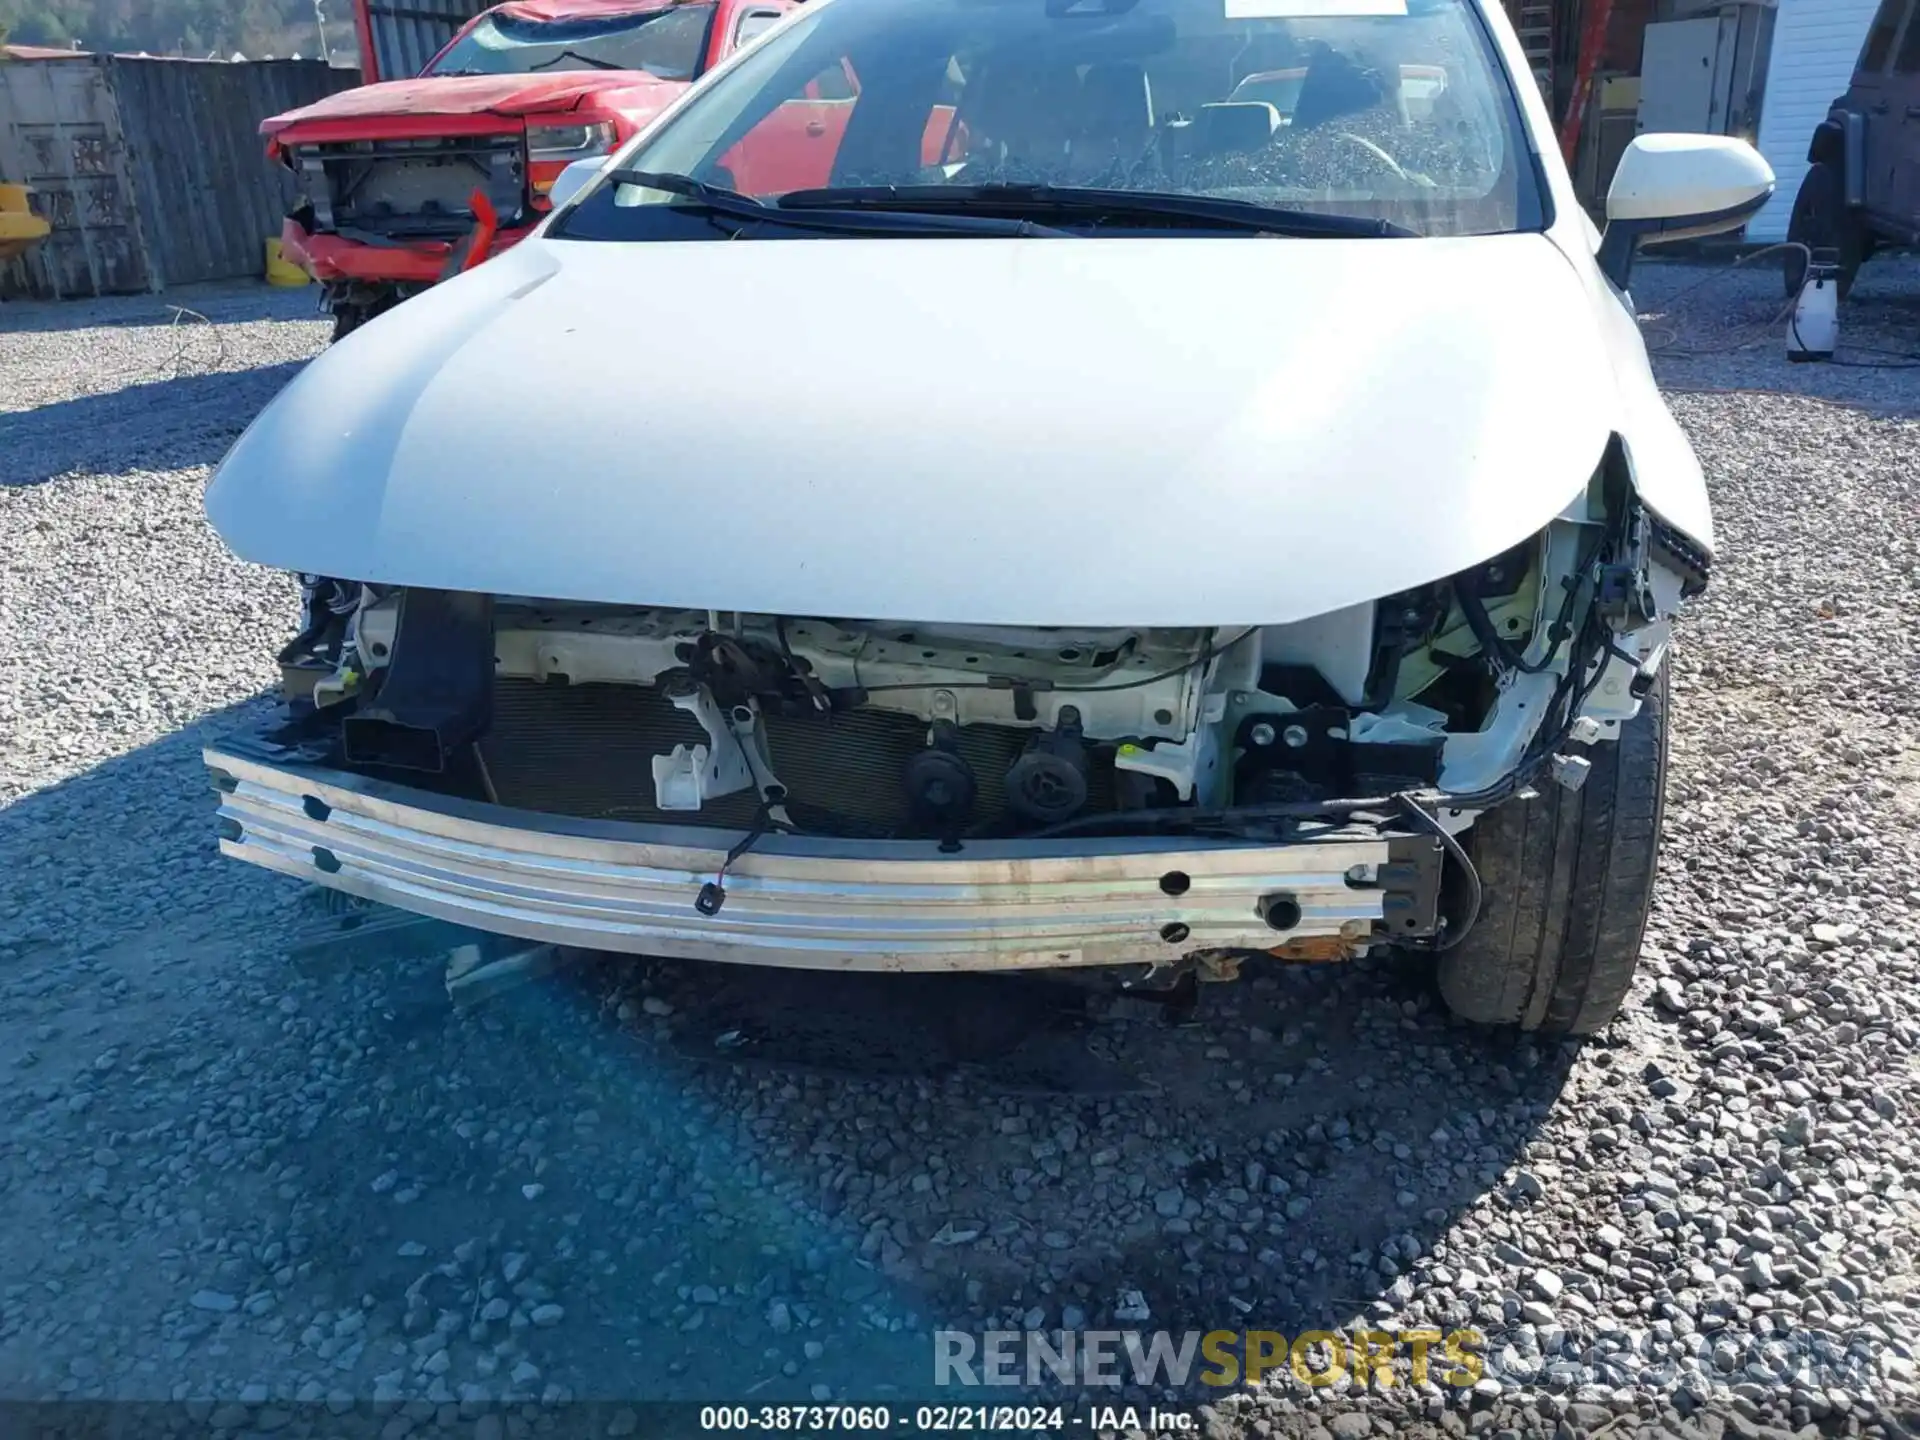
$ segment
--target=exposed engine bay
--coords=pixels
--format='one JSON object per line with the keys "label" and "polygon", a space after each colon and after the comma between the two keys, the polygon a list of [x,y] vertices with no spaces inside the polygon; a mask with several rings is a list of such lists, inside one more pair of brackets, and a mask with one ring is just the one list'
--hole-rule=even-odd
{"label": "exposed engine bay", "polygon": [[477,190],[485,194],[503,224],[523,223],[526,209],[524,140],[518,136],[463,137],[341,141],[290,146],[287,163],[301,175],[306,198],[299,214],[306,229],[375,243],[424,239],[454,240],[468,235],[476,221],[470,198]]}
{"label": "exposed engine bay", "polygon": [[1444,580],[1292,625],[1230,629],[1014,628],[561,603],[305,577],[306,624],[281,656],[293,718],[285,739],[309,756],[364,774],[547,814],[712,827],[745,834],[736,854],[768,832],[927,841],[956,852],[972,840],[1170,833],[1277,843],[1357,821],[1439,836],[1543,777],[1577,788],[1587,763],[1580,754],[1632,715],[1660,667],[1672,614],[1706,582],[1706,556],[1640,506],[1618,467],[1607,466],[1570,509],[1525,543]]}

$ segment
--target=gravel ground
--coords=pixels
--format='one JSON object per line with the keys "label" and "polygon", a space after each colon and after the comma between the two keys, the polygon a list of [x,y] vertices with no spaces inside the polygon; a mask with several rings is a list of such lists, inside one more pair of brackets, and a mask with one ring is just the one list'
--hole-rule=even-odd
{"label": "gravel ground", "polygon": [[[1669,391],[1781,391],[1828,400],[1888,416],[1911,416],[1920,411],[1920,275],[1911,259],[1884,259],[1865,265],[1841,314],[1840,343],[1833,365],[1790,365],[1784,362],[1788,313],[1778,253],[1755,253],[1737,264],[1642,263],[1635,271],[1633,290],[1658,372]],[[1716,494],[1717,503],[1728,497],[1724,483]]]}
{"label": "gravel ground", "polygon": [[[1582,1047],[1493,1041],[1447,1021],[1416,974],[1391,963],[1278,972],[1209,992],[1196,1025],[1039,986],[785,981],[670,964],[594,963],[469,1012],[446,1009],[433,965],[363,953],[301,963],[288,950],[323,921],[311,894],[215,856],[199,745],[259,715],[296,598],[285,579],[230,560],[200,514],[208,464],[326,334],[303,296],[248,289],[189,295],[183,321],[154,299],[0,310],[0,948],[0,1397],[191,1401],[181,1412],[210,1428],[328,1432],[357,1400],[395,1437],[416,1425],[503,1434],[497,1401],[906,1399],[931,1395],[931,1329],[1473,1327],[1492,1337],[1481,1386],[1359,1401],[1342,1389],[1237,1395],[1204,1413],[1209,1434],[1365,1433],[1898,1434],[1915,1420],[1915,1039],[1920,1022],[1920,631],[1920,476],[1920,371],[1789,367],[1768,327],[1776,274],[1648,265],[1638,277],[1663,375],[1713,480],[1724,558],[1676,647],[1674,767],[1658,905],[1634,1002],[1605,1036]],[[1849,340],[1920,351],[1920,273],[1876,261],[1844,320]],[[1580,1389],[1548,1383],[1541,1355],[1579,1356],[1623,1334],[1641,1348]],[[1819,1374],[1781,1379],[1759,1347],[1814,1343],[1839,1357]],[[1655,1384],[1661,1361],[1703,1354],[1718,1383]]]}

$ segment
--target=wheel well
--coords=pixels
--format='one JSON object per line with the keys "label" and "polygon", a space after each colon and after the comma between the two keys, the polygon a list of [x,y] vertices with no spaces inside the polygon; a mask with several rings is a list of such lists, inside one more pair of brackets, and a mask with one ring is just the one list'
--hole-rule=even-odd
{"label": "wheel well", "polygon": [[1809,145],[1808,156],[1809,163],[1824,163],[1844,173],[1845,159],[1845,139],[1843,129],[1837,122],[1829,120],[1823,122],[1816,128]]}

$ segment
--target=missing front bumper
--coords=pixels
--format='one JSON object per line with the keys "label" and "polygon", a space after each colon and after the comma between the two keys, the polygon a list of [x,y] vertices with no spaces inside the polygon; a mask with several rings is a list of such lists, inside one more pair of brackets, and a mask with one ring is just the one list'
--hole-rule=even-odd
{"label": "missing front bumper", "polygon": [[693,898],[719,867],[732,833],[687,827],[573,820],[451,799],[338,771],[276,760],[233,744],[203,752],[219,793],[220,847],[225,855],[371,900],[485,931],[581,947],[695,959],[845,970],[938,971],[1169,964],[1205,951],[1275,951],[1293,958],[1340,959],[1392,938],[1417,938],[1434,930],[1440,860],[1433,841],[1354,829],[1290,845],[1209,844],[1173,839],[998,841],[943,855],[935,843],[772,837],[732,867],[725,910],[711,919],[695,912]]}

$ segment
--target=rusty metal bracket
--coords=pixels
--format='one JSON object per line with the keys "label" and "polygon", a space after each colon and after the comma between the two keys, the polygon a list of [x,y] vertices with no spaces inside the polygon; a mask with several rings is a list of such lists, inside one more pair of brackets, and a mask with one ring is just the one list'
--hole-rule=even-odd
{"label": "rusty metal bracket", "polygon": [[1193,972],[1198,981],[1210,983],[1230,983],[1240,978],[1243,957],[1236,951],[1214,950],[1201,952],[1195,956],[1195,968]]}
{"label": "rusty metal bracket", "polygon": [[1341,934],[1300,937],[1269,948],[1266,954],[1285,962],[1313,964],[1346,962],[1355,959],[1372,940],[1371,930],[1359,922],[1348,922]]}

